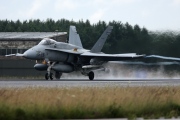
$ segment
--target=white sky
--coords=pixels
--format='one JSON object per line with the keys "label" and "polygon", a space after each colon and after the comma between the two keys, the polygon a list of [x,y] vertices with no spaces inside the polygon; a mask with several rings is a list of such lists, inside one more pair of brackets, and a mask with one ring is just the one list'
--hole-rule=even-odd
{"label": "white sky", "polygon": [[15,20],[20,19],[21,21],[25,20],[34,19],[46,20],[47,18],[51,18],[55,20],[61,19],[63,18],[76,21],[81,20],[85,20],[89,19],[91,23],[95,23],[99,21],[99,20],[108,22],[113,20],[117,21],[121,21],[123,23],[127,22],[132,25],[138,24],[141,27],[145,27],[149,30],[180,30],[180,0],[0,0],[0,19],[2,20],[6,19],[11,20]]}

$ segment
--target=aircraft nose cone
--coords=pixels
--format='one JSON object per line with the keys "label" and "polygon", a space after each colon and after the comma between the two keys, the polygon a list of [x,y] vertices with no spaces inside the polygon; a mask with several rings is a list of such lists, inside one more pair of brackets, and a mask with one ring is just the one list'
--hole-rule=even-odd
{"label": "aircraft nose cone", "polygon": [[23,57],[27,58],[28,59],[36,59],[36,52],[34,50],[30,49],[26,51],[25,51],[23,55]]}

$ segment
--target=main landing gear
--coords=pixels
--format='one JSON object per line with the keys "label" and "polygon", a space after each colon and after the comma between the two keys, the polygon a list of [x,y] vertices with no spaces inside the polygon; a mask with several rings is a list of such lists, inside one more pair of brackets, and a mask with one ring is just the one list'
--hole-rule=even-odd
{"label": "main landing gear", "polygon": [[[47,80],[51,79],[49,80],[53,80],[54,76],[52,72],[51,74],[51,69],[55,64],[56,62],[51,63],[53,62],[48,62],[47,74],[46,72],[45,77],[46,81]],[[55,77],[57,80],[61,78],[62,74],[61,72],[57,72],[56,70],[55,75]]]}
{"label": "main landing gear", "polygon": [[[45,75],[45,79],[48,80],[53,80],[54,78],[54,74],[52,73],[50,73],[50,76],[47,72]],[[55,72],[55,76],[56,80],[59,80],[61,78],[62,74],[61,72]]]}
{"label": "main landing gear", "polygon": [[55,78],[58,80],[61,78],[62,74],[61,72],[55,72]]}
{"label": "main landing gear", "polygon": [[47,72],[45,75],[45,79],[47,80],[51,79],[49,80],[53,80],[53,73],[50,73],[50,76]]}
{"label": "main landing gear", "polygon": [[93,80],[94,78],[94,71],[93,73],[92,71],[88,73],[89,79],[89,80]]}
{"label": "main landing gear", "polygon": [[83,70],[85,71],[81,71],[82,74],[89,77],[89,80],[94,80],[94,76],[95,76],[93,71],[87,71]]}

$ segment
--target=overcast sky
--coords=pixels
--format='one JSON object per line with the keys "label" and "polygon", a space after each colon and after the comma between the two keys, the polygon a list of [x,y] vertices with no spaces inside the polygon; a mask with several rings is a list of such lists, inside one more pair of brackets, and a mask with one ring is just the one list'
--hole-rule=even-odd
{"label": "overcast sky", "polygon": [[108,22],[113,20],[117,21],[121,21],[123,23],[127,22],[132,25],[138,24],[141,27],[145,27],[149,30],[180,30],[180,0],[1,0],[0,7],[0,19],[2,20],[6,19],[11,20],[16,20],[18,19],[22,21],[24,20],[35,19],[45,20],[49,18],[56,20],[63,18],[76,21],[83,19],[84,21],[89,19],[91,23],[95,23],[99,21],[99,20]]}

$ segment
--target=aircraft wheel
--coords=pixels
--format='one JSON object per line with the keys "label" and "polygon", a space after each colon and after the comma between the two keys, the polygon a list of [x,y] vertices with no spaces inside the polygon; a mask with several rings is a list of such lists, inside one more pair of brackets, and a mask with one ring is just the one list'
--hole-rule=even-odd
{"label": "aircraft wheel", "polygon": [[88,73],[89,79],[89,80],[93,80],[94,78],[94,71],[93,73],[92,71]]}
{"label": "aircraft wheel", "polygon": [[50,73],[50,79],[53,80],[53,73]]}
{"label": "aircraft wheel", "polygon": [[61,72],[56,72],[55,74],[55,78],[58,80],[61,78],[62,74]]}
{"label": "aircraft wheel", "polygon": [[49,76],[47,72],[45,75],[45,79],[48,80],[49,78]]}

